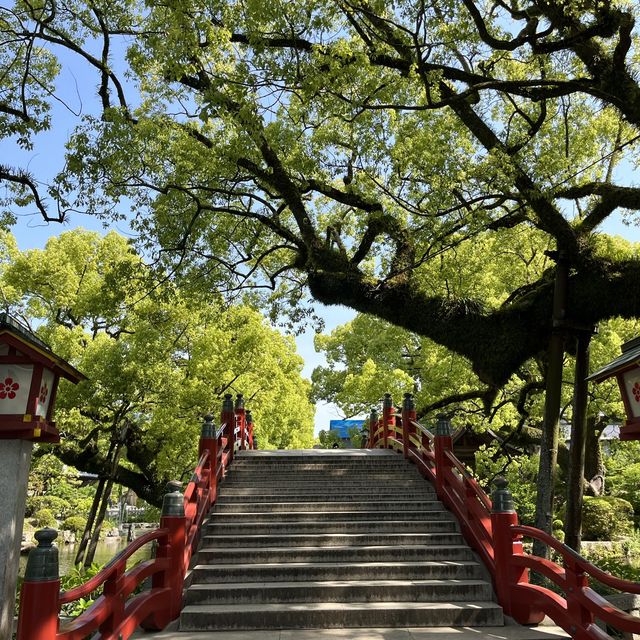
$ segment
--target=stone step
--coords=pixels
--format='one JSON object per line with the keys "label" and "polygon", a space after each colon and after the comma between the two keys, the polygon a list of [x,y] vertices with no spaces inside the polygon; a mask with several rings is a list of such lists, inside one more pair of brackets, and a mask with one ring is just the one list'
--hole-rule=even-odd
{"label": "stone step", "polygon": [[[324,492],[316,494],[310,493],[294,493],[290,494],[272,493],[234,494],[225,489],[219,496],[216,505],[236,503],[251,503],[298,502],[303,503],[316,502],[378,502],[383,499],[388,502],[393,496],[392,492],[372,495],[372,491],[356,493],[338,493]],[[423,490],[413,490],[402,495],[404,500],[425,500],[436,501],[435,491]]]}
{"label": "stone step", "polygon": [[299,480],[293,483],[284,485],[278,482],[269,482],[265,481],[259,484],[254,481],[246,483],[238,483],[230,481],[223,483],[220,487],[220,492],[237,495],[267,494],[276,493],[280,495],[301,494],[311,493],[316,495],[323,492],[328,494],[341,493],[361,493],[375,495],[391,495],[397,498],[407,493],[420,492],[435,494],[435,488],[427,482],[405,482],[389,484],[384,484],[377,486],[368,482],[364,483],[323,481],[319,482],[307,482]]}
{"label": "stone step", "polygon": [[491,600],[492,592],[488,582],[476,580],[375,580],[359,580],[329,581],[247,583],[225,584],[202,584],[194,585],[187,591],[185,604],[223,604],[297,602],[400,602],[404,601],[423,602],[461,601],[468,600]]}
{"label": "stone step", "polygon": [[[375,533],[371,532],[361,533],[291,534],[288,529],[286,535],[255,534],[249,527],[246,531],[241,532],[241,538],[243,546],[254,548],[259,547],[293,547],[297,546],[326,547],[344,546],[351,547],[359,546],[404,545],[460,545],[465,543],[461,534],[453,532],[445,533],[411,533],[403,532]],[[238,535],[204,535],[202,539],[202,548],[208,548],[229,549],[238,544]]]}
{"label": "stone step", "polygon": [[252,604],[248,606],[240,604],[212,605],[190,605],[183,608],[179,630],[266,629],[273,628],[284,629],[317,627],[324,628],[427,626],[458,625],[463,626],[481,626],[503,624],[502,610],[495,603],[481,601],[468,604],[463,602],[447,603],[405,602],[401,603],[385,602],[335,603],[329,602],[271,604]]}
{"label": "stone step", "polygon": [[492,601],[492,585],[485,580],[486,573],[460,535],[458,523],[436,498],[434,487],[420,476],[415,468],[393,452],[347,452],[243,452],[237,456],[203,530],[202,543],[191,572],[179,629],[185,633],[195,630],[253,630],[415,627],[503,624],[502,610]]}
{"label": "stone step", "polygon": [[[357,520],[331,521],[325,520],[313,521],[286,521],[262,522],[250,521],[239,523],[232,520],[222,521],[218,518],[211,519],[204,527],[204,535],[220,535],[237,536],[249,533],[256,535],[280,535],[290,533],[301,534],[336,534],[340,535],[369,533],[373,534],[394,533],[425,533],[454,532],[458,530],[458,524],[447,511],[430,513],[434,517],[428,520],[421,519],[409,520]],[[438,515],[441,519],[434,519]]]}
{"label": "stone step", "polygon": [[295,466],[285,466],[257,468],[232,465],[227,473],[227,477],[236,477],[245,476],[249,477],[270,476],[281,476],[290,477],[303,474],[310,478],[354,476],[361,476],[371,474],[394,477],[420,477],[416,468],[404,469],[398,465],[380,466],[344,467],[339,465],[310,468],[299,468]]}
{"label": "stone step", "polygon": [[269,522],[277,522],[286,517],[287,521],[296,522],[316,522],[325,519],[336,522],[362,520],[372,521],[399,520],[424,520],[426,513],[440,519],[452,519],[453,517],[445,511],[443,507],[429,512],[425,510],[397,511],[362,510],[356,511],[320,511],[313,509],[311,504],[308,511],[294,511],[282,512],[251,510],[246,512],[236,511],[219,511],[214,507],[213,516],[217,522],[252,522],[256,521]]}
{"label": "stone step", "polygon": [[288,512],[307,512],[311,509],[316,512],[339,512],[344,511],[348,512],[377,511],[386,512],[392,509],[397,510],[417,510],[425,512],[441,510],[443,508],[440,502],[433,500],[418,500],[372,501],[361,502],[349,501],[315,502],[311,504],[305,501],[301,502],[262,502],[258,503],[246,502],[238,504],[229,503],[223,504],[216,503],[213,509],[214,514],[267,511],[271,513]]}
{"label": "stone step", "polygon": [[344,580],[373,580],[482,579],[483,570],[477,561],[431,561],[409,562],[392,561],[384,562],[359,562],[337,563],[322,562],[282,563],[253,563],[247,558],[244,564],[196,564],[192,571],[192,584],[207,583],[274,582]]}
{"label": "stone step", "polygon": [[325,562],[329,563],[344,562],[390,562],[394,561],[405,562],[436,561],[469,561],[473,559],[473,553],[467,545],[391,545],[309,547],[246,547],[243,540],[242,547],[220,549],[203,547],[198,552],[198,564],[226,564],[249,560],[258,563],[278,563]]}

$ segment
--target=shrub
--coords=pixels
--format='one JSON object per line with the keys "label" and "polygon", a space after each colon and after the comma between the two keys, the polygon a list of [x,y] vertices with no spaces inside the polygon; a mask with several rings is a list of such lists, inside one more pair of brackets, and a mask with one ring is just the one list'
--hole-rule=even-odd
{"label": "shrub", "polygon": [[70,510],[70,505],[68,501],[57,496],[43,495],[45,496],[33,496],[27,498],[25,510],[27,517],[34,517],[37,512],[43,509],[46,509],[51,511],[53,515],[62,518],[66,517],[66,513]]}
{"label": "shrub", "polygon": [[39,528],[48,527],[57,527],[57,522],[51,510],[46,508],[42,508],[35,512],[33,518],[33,525]]}
{"label": "shrub", "polygon": [[633,507],[629,502],[623,499],[609,496],[601,497],[593,497],[585,496],[583,510],[583,540],[614,540],[633,533]]}
{"label": "shrub", "polygon": [[85,517],[79,516],[71,516],[66,518],[62,524],[62,530],[68,530],[74,532],[77,539],[84,532],[86,525],[87,521]]}

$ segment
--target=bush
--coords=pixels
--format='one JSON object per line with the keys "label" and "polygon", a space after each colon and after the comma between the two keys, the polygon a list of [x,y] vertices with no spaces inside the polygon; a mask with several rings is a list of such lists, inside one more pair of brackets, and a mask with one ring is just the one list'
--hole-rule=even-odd
{"label": "bush", "polygon": [[45,496],[33,496],[27,498],[25,510],[27,517],[34,517],[37,512],[43,509],[49,510],[57,517],[62,518],[66,517],[66,513],[70,510],[70,505],[68,501],[57,496],[43,495]]}
{"label": "bush", "polygon": [[593,497],[585,496],[583,510],[583,528],[582,539],[587,540],[614,540],[629,535],[633,532],[633,507],[629,502],[623,499],[609,496],[601,497]]}
{"label": "bush", "polygon": [[57,527],[57,522],[51,510],[50,509],[42,508],[35,512],[33,518],[33,525],[39,528],[48,527]]}
{"label": "bush", "polygon": [[77,538],[82,535],[85,529],[87,522],[86,518],[79,516],[71,516],[66,518],[62,524],[62,530],[68,530],[74,532]]}

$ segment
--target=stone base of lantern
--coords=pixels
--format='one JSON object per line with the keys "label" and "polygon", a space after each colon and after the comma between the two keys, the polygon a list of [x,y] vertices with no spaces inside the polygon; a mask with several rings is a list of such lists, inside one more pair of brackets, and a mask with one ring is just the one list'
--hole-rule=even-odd
{"label": "stone base of lantern", "polygon": [[26,499],[27,495],[27,486],[33,442],[24,440],[0,440],[0,638],[11,638],[15,597]]}

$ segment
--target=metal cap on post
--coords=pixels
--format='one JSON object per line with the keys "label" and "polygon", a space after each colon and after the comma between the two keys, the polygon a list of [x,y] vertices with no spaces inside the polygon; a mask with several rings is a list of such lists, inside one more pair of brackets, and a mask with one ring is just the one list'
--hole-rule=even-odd
{"label": "metal cap on post", "polygon": [[404,411],[412,411],[416,409],[415,400],[414,402],[413,394],[409,393],[405,393],[403,401],[403,407],[402,407]]}
{"label": "metal cap on post", "polygon": [[495,488],[491,496],[492,502],[492,513],[515,513],[515,509],[512,495],[508,488],[508,482],[503,476],[497,476],[494,481]]}
{"label": "metal cap on post", "polygon": [[228,393],[223,396],[225,397],[224,398],[222,408],[223,413],[224,412],[233,412],[234,408],[234,406],[232,394]]}
{"label": "metal cap on post", "polygon": [[436,431],[435,435],[440,436],[449,436],[452,434],[451,423],[450,419],[444,414],[440,414],[437,416]]}
{"label": "metal cap on post", "polygon": [[390,393],[386,393],[384,394],[383,403],[383,408],[391,408],[393,405],[392,395]]}
{"label": "metal cap on post", "polygon": [[210,439],[215,437],[215,429],[213,421],[215,417],[211,414],[204,415],[204,421],[202,425],[201,432],[201,439]]}
{"label": "metal cap on post", "polygon": [[182,492],[181,494],[182,483],[178,481],[169,481],[166,486],[166,492],[163,498],[162,509],[162,517],[185,517],[184,506],[184,498]]}
{"label": "metal cap on post", "polygon": [[235,406],[236,410],[240,409],[244,409],[245,405],[244,401],[244,397],[242,393],[238,393],[236,397]]}
{"label": "metal cap on post", "polygon": [[58,533],[55,529],[49,528],[44,528],[36,532],[34,536],[39,545],[29,552],[25,574],[25,581],[35,582],[55,580],[59,578],[58,553],[58,549],[52,542],[57,538]]}

